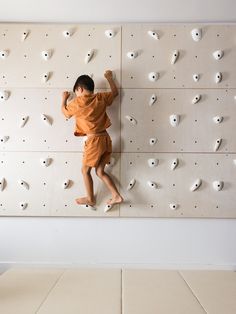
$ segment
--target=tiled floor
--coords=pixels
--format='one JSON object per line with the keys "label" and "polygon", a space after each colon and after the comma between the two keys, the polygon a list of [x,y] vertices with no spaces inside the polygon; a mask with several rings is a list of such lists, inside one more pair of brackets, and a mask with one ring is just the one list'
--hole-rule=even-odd
{"label": "tiled floor", "polygon": [[54,269],[48,268],[42,269],[30,268],[32,269],[13,268],[0,275],[0,314],[7,314],[90,314],[205,314],[236,314],[236,272],[230,271],[179,271],[169,270],[93,269]]}

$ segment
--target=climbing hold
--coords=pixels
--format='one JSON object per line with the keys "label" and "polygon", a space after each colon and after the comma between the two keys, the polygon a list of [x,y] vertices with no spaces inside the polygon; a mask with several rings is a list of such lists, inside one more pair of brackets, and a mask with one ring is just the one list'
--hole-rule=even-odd
{"label": "climbing hold", "polygon": [[221,82],[222,80],[222,73],[221,72],[217,72],[215,75],[215,83],[217,84]]}
{"label": "climbing hold", "polygon": [[1,178],[0,179],[0,191],[3,191],[6,185],[6,181],[4,177],[3,177]]}
{"label": "climbing hold", "polygon": [[148,33],[148,35],[152,37],[153,39],[158,40],[159,39],[159,35],[154,31],[149,30]]}
{"label": "climbing hold", "polygon": [[52,160],[51,158],[42,158],[41,157],[40,162],[43,166],[47,167],[51,164]]}
{"label": "climbing hold", "polygon": [[173,170],[178,166],[179,162],[178,158],[176,158],[172,160],[171,165],[171,170]]}
{"label": "climbing hold", "polygon": [[115,31],[113,30],[107,30],[106,29],[105,34],[108,38],[113,38],[115,35]]}
{"label": "climbing hold", "polygon": [[217,50],[213,52],[213,57],[217,60],[219,60],[223,57],[224,53],[222,50]]}
{"label": "climbing hold", "polygon": [[93,51],[92,49],[88,51],[85,57],[85,62],[86,64],[89,63],[92,58],[94,54],[94,49]]}
{"label": "climbing hold", "polygon": [[127,57],[130,59],[135,59],[138,55],[138,53],[134,51],[131,51],[127,53]]}
{"label": "climbing hold", "polygon": [[157,140],[157,138],[151,138],[149,139],[149,143],[152,147],[152,145],[156,144]]}
{"label": "climbing hold", "polygon": [[44,83],[48,81],[50,77],[50,72],[47,72],[43,74],[42,79]]}
{"label": "climbing hold", "polygon": [[114,157],[110,157],[110,160],[107,164],[108,167],[113,167],[115,164],[115,158]]}
{"label": "climbing hold", "polygon": [[152,167],[150,168],[155,167],[158,165],[158,159],[153,158],[149,158],[151,159],[148,159],[148,163],[149,167]]}
{"label": "climbing hold", "polygon": [[173,63],[174,65],[177,60],[179,56],[179,51],[178,50],[174,50],[172,54],[171,61],[172,66],[173,65]]}
{"label": "climbing hold", "polygon": [[215,181],[211,184],[213,184],[213,188],[217,191],[223,190],[222,189],[224,185],[224,182],[222,181]]}
{"label": "climbing hold", "polygon": [[199,94],[195,95],[195,96],[192,100],[192,104],[195,104],[199,102],[201,98],[201,96],[202,95]]}
{"label": "climbing hold", "polygon": [[0,57],[3,59],[5,59],[7,56],[8,58],[9,52],[8,50],[3,50],[1,51],[0,52]]}
{"label": "climbing hold", "polygon": [[147,185],[152,188],[155,189],[157,189],[157,184],[155,182],[151,181],[147,181]]}
{"label": "climbing hold", "polygon": [[29,118],[29,116],[26,116],[22,117],[20,121],[20,125],[19,125],[21,128],[24,127],[27,122]]}
{"label": "climbing hold", "polygon": [[157,81],[159,77],[159,73],[155,72],[150,72],[148,76],[149,80],[152,82]]}
{"label": "climbing hold", "polygon": [[30,32],[28,31],[30,30],[24,30],[22,34],[21,35],[21,40],[24,41],[28,36]]}
{"label": "climbing hold", "polygon": [[87,209],[94,210],[95,212],[96,208],[95,207],[88,204],[82,204],[81,206]]}
{"label": "climbing hold", "polygon": [[125,118],[134,125],[138,124],[137,123],[137,121],[132,117],[128,115],[126,115]]}
{"label": "climbing hold", "polygon": [[9,98],[10,94],[10,92],[5,90],[1,90],[3,91],[0,91],[0,99],[1,101],[5,101]]}
{"label": "climbing hold", "polygon": [[127,187],[127,190],[131,190],[134,186],[136,182],[135,178],[134,180],[133,178],[129,183]]}
{"label": "climbing hold", "polygon": [[180,120],[180,116],[175,114],[174,114],[169,117],[169,118],[171,126],[174,127],[178,126]]}
{"label": "climbing hold", "polygon": [[72,35],[72,31],[70,30],[64,30],[66,31],[62,31],[64,32],[62,33],[65,38],[70,38]]}
{"label": "climbing hold", "polygon": [[68,179],[64,180],[64,181],[62,185],[63,189],[67,189],[69,186],[71,182],[69,179]]}
{"label": "climbing hold", "polygon": [[104,213],[108,212],[113,206],[112,204],[106,204],[105,208],[104,209]]}
{"label": "climbing hold", "polygon": [[25,202],[20,202],[20,204],[19,204],[21,209],[23,210],[27,208],[28,204]]}
{"label": "climbing hold", "polygon": [[217,151],[219,149],[222,142],[222,139],[217,139],[215,142],[214,147],[214,151]]}
{"label": "climbing hold", "polygon": [[0,136],[0,143],[5,143],[9,140],[9,136]]}
{"label": "climbing hold", "polygon": [[29,190],[29,184],[26,182],[22,180],[19,180],[18,182],[20,186],[26,189],[27,190]]}
{"label": "climbing hold", "polygon": [[200,77],[200,75],[198,74],[193,74],[193,79],[195,82],[199,81]]}
{"label": "climbing hold", "polygon": [[213,116],[213,121],[217,124],[221,123],[223,121],[223,117],[221,116],[215,116],[214,118]]}
{"label": "climbing hold", "polygon": [[175,210],[179,207],[178,204],[174,203],[170,203],[172,204],[169,204],[170,209]]}
{"label": "climbing hold", "polygon": [[192,185],[190,188],[190,191],[194,191],[198,189],[201,185],[202,184],[202,180],[200,179],[196,179],[196,180]]}
{"label": "climbing hold", "polygon": [[157,98],[158,97],[154,94],[152,94],[149,101],[149,106],[151,106],[156,102]]}
{"label": "climbing hold", "polygon": [[193,40],[197,42],[201,40],[202,36],[202,32],[201,29],[196,29],[198,28],[194,29],[191,31],[191,33]]}
{"label": "climbing hold", "polygon": [[51,126],[52,125],[52,121],[49,116],[45,115],[46,114],[41,114],[41,118],[44,123]]}
{"label": "climbing hold", "polygon": [[45,50],[44,52],[43,50],[41,54],[43,59],[46,60],[50,59],[52,55],[52,50]]}

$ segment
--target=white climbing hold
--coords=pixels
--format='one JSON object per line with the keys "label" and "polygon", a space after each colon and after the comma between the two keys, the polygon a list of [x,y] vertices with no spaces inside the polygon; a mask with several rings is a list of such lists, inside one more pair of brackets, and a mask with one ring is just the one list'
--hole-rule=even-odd
{"label": "white climbing hold", "polygon": [[62,31],[64,32],[62,33],[65,38],[70,38],[72,35],[72,31],[70,30],[64,30],[66,31]]}
{"label": "white climbing hold", "polygon": [[47,167],[51,164],[52,160],[51,158],[41,158],[40,161],[41,165],[45,166],[46,167]]}
{"label": "white climbing hold", "polygon": [[127,190],[131,190],[134,186],[136,182],[137,181],[133,178],[129,183],[127,187]]}
{"label": "white climbing hold", "polygon": [[111,204],[106,204],[105,208],[104,209],[104,213],[108,212],[110,210],[112,210],[110,209],[114,206]]}
{"label": "white climbing hold", "polygon": [[180,116],[175,114],[174,114],[170,116],[169,119],[171,126],[174,127],[178,126],[180,120]]}
{"label": "white climbing hold", "polygon": [[30,30],[24,30],[22,34],[21,35],[21,41],[25,41],[25,40],[28,36],[30,32],[28,31]]}
{"label": "white climbing hold", "polygon": [[0,99],[1,101],[5,101],[9,98],[10,94],[9,91],[3,90],[1,91],[0,92]]}
{"label": "white climbing hold", "polygon": [[213,117],[213,119],[214,123],[218,124],[222,122],[223,121],[223,117],[221,116],[217,116]]}
{"label": "white climbing hold", "polygon": [[138,124],[137,123],[137,122],[132,116],[126,115],[125,117],[128,121],[134,125]]}
{"label": "white climbing hold", "polygon": [[52,51],[50,50],[45,50],[44,52],[43,50],[41,54],[43,59],[47,61],[48,60],[50,59],[52,55]]}
{"label": "white climbing hold", "polygon": [[21,209],[24,210],[27,208],[28,204],[25,202],[20,202],[20,204],[19,204]]}
{"label": "white climbing hold", "polygon": [[171,170],[173,170],[178,166],[179,162],[178,158],[176,158],[172,160],[171,163]]}
{"label": "white climbing hold", "polygon": [[20,125],[19,123],[20,128],[24,127],[27,122],[29,118],[29,116],[23,116],[20,121]]}
{"label": "white climbing hold", "polygon": [[179,51],[178,50],[174,50],[171,57],[171,63],[172,65],[175,64],[179,56]]}
{"label": "white climbing hold", "polygon": [[7,56],[8,58],[9,52],[8,50],[1,50],[0,53],[0,57],[3,59],[5,59]]}
{"label": "white climbing hold", "polygon": [[178,207],[178,204],[174,203],[170,203],[172,204],[169,204],[170,209],[174,210],[178,209],[179,205]]}
{"label": "white climbing hold", "polygon": [[149,30],[148,33],[148,35],[152,37],[153,39],[158,40],[159,38],[159,34],[158,36],[157,32]]}
{"label": "white climbing hold", "polygon": [[92,58],[94,54],[94,49],[93,51],[92,49],[88,51],[85,57],[85,62],[86,64],[89,63]]}
{"label": "white climbing hold", "polygon": [[69,179],[65,179],[67,180],[64,180],[62,185],[63,189],[67,189],[69,186],[71,181]]}
{"label": "white climbing hold", "polygon": [[110,161],[106,164],[108,167],[113,167],[115,164],[115,158],[114,157],[110,157]]}
{"label": "white climbing hold", "polygon": [[155,167],[158,165],[158,159],[154,158],[150,158],[149,160],[148,158],[148,163],[149,167],[152,167],[150,168]]}
{"label": "white climbing hold", "polygon": [[196,29],[191,30],[191,33],[193,40],[197,42],[201,40],[202,36],[202,32],[201,29],[200,29],[194,28]]}
{"label": "white climbing hold", "polygon": [[6,185],[6,181],[4,177],[3,177],[1,178],[0,179],[0,191],[3,191]]}
{"label": "white climbing hold", "polygon": [[43,82],[45,83],[49,80],[50,76],[50,72],[47,72],[43,74],[42,77]]}
{"label": "white climbing hold", "polygon": [[217,84],[221,82],[222,80],[222,73],[221,72],[217,72],[215,75],[215,83]]}
{"label": "white climbing hold", "polygon": [[20,186],[26,189],[27,190],[29,190],[29,184],[26,182],[22,180],[19,180],[18,182]]}
{"label": "white climbing hold", "polygon": [[198,189],[201,185],[202,184],[202,180],[200,179],[196,179],[196,180],[192,185],[190,188],[190,191],[194,191]]}
{"label": "white climbing hold", "polygon": [[5,143],[9,140],[9,136],[0,136],[0,143]]}
{"label": "white climbing hold", "polygon": [[223,189],[224,183],[223,181],[215,181],[211,184],[213,184],[213,188],[217,191],[219,191]]}
{"label": "white climbing hold", "polygon": [[195,73],[194,75],[193,73],[193,79],[195,82],[199,81],[200,77],[200,75]]}
{"label": "white climbing hold", "polygon": [[223,57],[224,53],[222,50],[217,50],[213,52],[213,57],[217,60],[219,60]]}
{"label": "white climbing hold", "polygon": [[222,139],[218,138],[220,139],[216,139],[214,146],[214,151],[217,151],[219,149],[222,142]]}
{"label": "white climbing hold", "polygon": [[157,81],[159,77],[159,73],[155,72],[150,72],[148,75],[149,80],[152,82],[153,82]]}
{"label": "white climbing hold", "polygon": [[139,54],[135,51],[130,51],[127,53],[127,57],[130,59],[135,59],[138,55]]}
{"label": "white climbing hold", "polygon": [[149,140],[149,144],[152,146],[156,144],[157,140],[157,138],[150,138]]}
{"label": "white climbing hold", "polygon": [[195,96],[192,100],[192,104],[195,104],[199,102],[201,98],[201,96],[202,95],[199,94],[195,95]]}
{"label": "white climbing hold", "polygon": [[113,38],[115,35],[116,34],[114,30],[107,30],[106,29],[105,34],[108,38]]}
{"label": "white climbing hold", "polygon": [[149,101],[149,106],[151,106],[156,102],[157,98],[158,97],[154,94],[152,94]]}
{"label": "white climbing hold", "polygon": [[155,182],[151,181],[147,181],[147,185],[152,188],[155,189],[157,189],[157,184]]}
{"label": "white climbing hold", "polygon": [[44,123],[51,126],[52,124],[52,122],[50,118],[48,118],[50,117],[44,114],[41,114],[41,118]]}
{"label": "white climbing hold", "polygon": [[95,207],[88,204],[82,204],[81,206],[87,209],[93,210],[97,210],[96,209]]}

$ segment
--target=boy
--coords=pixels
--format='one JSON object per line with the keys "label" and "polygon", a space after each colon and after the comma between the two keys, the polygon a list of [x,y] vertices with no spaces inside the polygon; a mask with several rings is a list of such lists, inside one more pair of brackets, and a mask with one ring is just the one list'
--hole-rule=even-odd
{"label": "boy", "polygon": [[105,165],[110,161],[110,157],[112,150],[112,142],[110,137],[106,130],[111,124],[110,120],[106,113],[106,106],[110,106],[112,104],[113,100],[118,94],[118,90],[113,80],[112,71],[109,70],[105,72],[104,76],[107,80],[111,89],[111,92],[94,93],[94,81],[87,75],[81,75],[76,81],[73,90],[77,97],[67,104],[67,100],[71,94],[67,91],[63,92],[62,99],[62,113],[68,118],[75,117],[76,125],[74,136],[88,136],[84,144],[83,163],[81,168],[87,193],[87,196],[76,199],[77,204],[95,205],[95,198],[93,188],[93,182],[91,172],[92,167],[95,167],[96,174],[105,184],[112,194],[112,198],[107,201],[107,205],[110,205],[110,209],[113,204],[121,203],[123,200],[110,176],[104,171]]}

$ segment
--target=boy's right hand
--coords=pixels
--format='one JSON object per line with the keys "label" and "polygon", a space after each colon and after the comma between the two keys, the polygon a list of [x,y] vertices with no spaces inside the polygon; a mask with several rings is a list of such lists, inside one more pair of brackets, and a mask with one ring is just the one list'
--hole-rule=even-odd
{"label": "boy's right hand", "polygon": [[113,79],[113,75],[111,70],[106,70],[104,74],[104,77],[108,80],[109,79]]}
{"label": "boy's right hand", "polygon": [[66,91],[65,90],[62,94],[62,98],[65,102],[70,96],[70,92]]}

